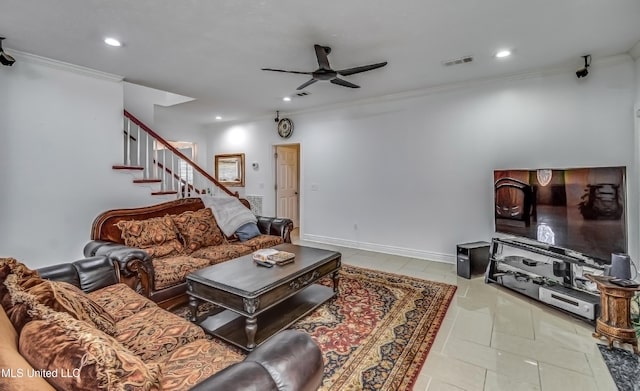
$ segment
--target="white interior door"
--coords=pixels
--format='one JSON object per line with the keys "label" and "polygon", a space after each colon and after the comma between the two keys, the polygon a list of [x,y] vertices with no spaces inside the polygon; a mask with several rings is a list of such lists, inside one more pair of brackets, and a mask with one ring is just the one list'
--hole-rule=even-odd
{"label": "white interior door", "polygon": [[298,154],[299,148],[296,146],[276,146],[276,201],[277,199],[276,212],[278,217],[287,218],[292,219],[295,228],[299,226],[299,191],[298,168]]}

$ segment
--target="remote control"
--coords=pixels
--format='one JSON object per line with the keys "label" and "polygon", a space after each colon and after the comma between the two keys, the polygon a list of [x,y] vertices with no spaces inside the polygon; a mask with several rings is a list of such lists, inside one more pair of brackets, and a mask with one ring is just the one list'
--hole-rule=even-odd
{"label": "remote control", "polygon": [[257,265],[270,268],[273,267],[273,264],[268,262],[255,260],[255,262]]}
{"label": "remote control", "polygon": [[618,278],[610,280],[610,282],[614,284],[622,287],[633,288],[640,286],[640,283],[637,282],[633,280],[621,279],[616,279]]}

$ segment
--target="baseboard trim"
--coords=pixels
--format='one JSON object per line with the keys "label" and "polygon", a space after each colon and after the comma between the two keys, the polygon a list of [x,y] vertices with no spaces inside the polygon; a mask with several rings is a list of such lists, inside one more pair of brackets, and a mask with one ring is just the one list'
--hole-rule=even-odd
{"label": "baseboard trim", "polygon": [[427,260],[452,264],[456,264],[456,258],[454,254],[447,254],[407,248],[373,243],[354,241],[317,235],[307,234],[302,234],[302,240],[310,242],[333,245],[350,248],[387,254]]}

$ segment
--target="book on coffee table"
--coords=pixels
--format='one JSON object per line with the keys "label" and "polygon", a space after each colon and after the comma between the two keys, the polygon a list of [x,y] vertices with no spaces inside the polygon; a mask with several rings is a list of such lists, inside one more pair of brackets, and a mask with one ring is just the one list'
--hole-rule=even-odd
{"label": "book on coffee table", "polygon": [[254,260],[266,262],[278,265],[283,265],[294,261],[295,255],[294,253],[272,249],[261,249],[254,252],[252,256]]}

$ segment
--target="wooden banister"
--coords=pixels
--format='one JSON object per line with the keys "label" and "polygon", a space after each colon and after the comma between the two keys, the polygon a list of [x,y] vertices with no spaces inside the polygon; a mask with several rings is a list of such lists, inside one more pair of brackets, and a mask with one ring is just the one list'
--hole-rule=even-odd
{"label": "wooden banister", "polygon": [[[198,194],[206,194],[206,189],[200,190],[196,188],[191,184],[189,184],[186,180],[182,178],[171,170],[171,169],[165,166],[161,163],[154,160],[154,164],[158,165],[158,166],[175,179],[183,186],[186,184],[188,189],[192,190]],[[237,194],[234,195],[237,196]]]}
{"label": "wooden banister", "polygon": [[239,197],[239,194],[231,192],[227,187],[223,185],[193,161],[174,147],[166,140],[151,129],[126,110],[124,110],[124,116],[137,125],[159,142],[166,148],[185,161],[189,164],[198,172],[230,196]]}

